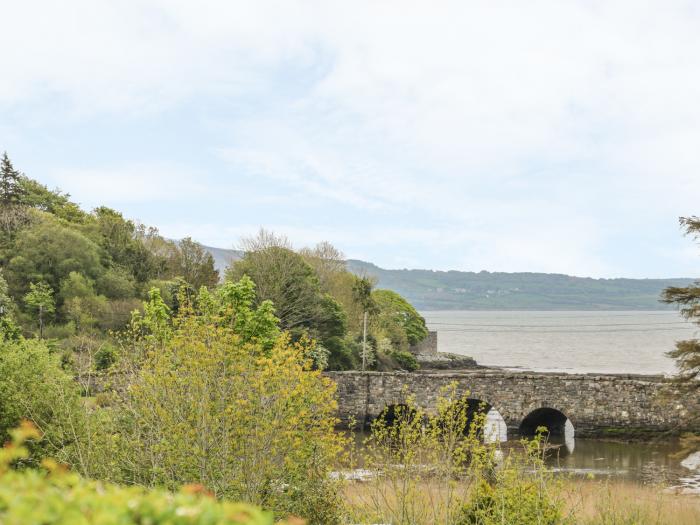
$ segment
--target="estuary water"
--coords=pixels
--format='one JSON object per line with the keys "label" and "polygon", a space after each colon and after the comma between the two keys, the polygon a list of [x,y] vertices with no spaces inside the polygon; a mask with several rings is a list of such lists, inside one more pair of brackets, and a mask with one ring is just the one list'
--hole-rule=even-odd
{"label": "estuary water", "polygon": [[674,362],[664,354],[674,348],[675,341],[700,336],[699,326],[686,322],[676,311],[423,311],[429,329],[438,331],[438,351],[471,356],[481,365],[536,371],[582,373],[671,374],[675,371]]}
{"label": "estuary water", "polygon": [[[674,311],[422,311],[430,330],[438,331],[438,351],[471,356],[481,365],[517,370],[576,373],[675,374],[675,364],[665,353],[673,349],[676,341],[700,336],[699,326],[687,322]],[[608,477],[646,483],[665,483],[700,492],[700,470],[684,468],[674,454],[680,446],[672,439],[645,442],[626,443],[576,438],[574,427],[568,426],[557,453],[549,458],[550,465],[560,472],[599,477]],[[493,411],[488,413],[486,435],[501,442],[506,439],[505,426],[499,413]]]}

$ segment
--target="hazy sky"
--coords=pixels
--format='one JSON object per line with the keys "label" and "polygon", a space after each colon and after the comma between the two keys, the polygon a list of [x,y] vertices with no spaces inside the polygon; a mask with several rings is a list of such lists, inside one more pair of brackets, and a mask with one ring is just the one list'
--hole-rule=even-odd
{"label": "hazy sky", "polygon": [[0,146],[27,175],[67,191],[88,209],[102,203],[159,228],[166,237],[190,236],[211,246],[230,247],[261,226],[286,234],[298,247],[328,239],[348,255],[384,266],[471,270],[558,272],[589,276],[667,277],[700,275],[700,249],[677,228],[678,215],[700,214],[700,1],[654,1],[430,1],[270,2],[141,0],[23,1],[0,0]]}

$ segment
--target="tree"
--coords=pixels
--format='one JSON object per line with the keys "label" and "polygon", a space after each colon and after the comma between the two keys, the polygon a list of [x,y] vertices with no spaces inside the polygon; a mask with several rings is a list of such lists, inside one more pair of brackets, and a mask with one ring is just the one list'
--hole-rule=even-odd
{"label": "tree", "polygon": [[346,271],[344,254],[328,242],[324,241],[315,246],[313,249],[305,248],[301,249],[299,253],[314,269],[318,277],[320,285],[323,291],[332,294],[340,274]]}
{"label": "tree", "polygon": [[2,271],[0,268],[0,342],[7,340],[18,340],[20,335],[19,330],[13,320],[14,304],[11,297],[8,294],[8,286],[2,275]]}
{"label": "tree", "polygon": [[[306,331],[317,332],[329,313],[323,308],[324,296],[313,268],[304,261],[303,257],[288,248],[273,246],[254,251],[248,251],[241,260],[235,262],[226,272],[226,280],[237,280],[246,275],[251,278],[256,285],[257,302],[268,300],[275,304],[275,312],[280,321],[280,329],[289,331],[293,334],[298,335]],[[331,316],[335,317],[336,312],[332,311]]]}
{"label": "tree", "polygon": [[[415,345],[427,337],[428,333],[424,318],[419,314],[411,304],[399,294],[390,290],[376,290],[372,292],[372,297],[378,309],[378,313],[376,317],[376,324],[379,329],[390,330],[392,325],[398,327],[405,335],[405,339],[408,345]],[[409,348],[402,348],[400,349],[406,350]]]}
{"label": "tree", "polygon": [[8,286],[3,276],[2,270],[0,267],[0,317],[4,315],[9,315],[12,310],[14,305],[12,300],[8,293]]}
{"label": "tree", "polygon": [[40,334],[40,339],[43,339],[44,317],[55,313],[55,304],[53,294],[53,290],[50,286],[43,282],[37,283],[30,283],[30,291],[25,295],[24,300],[27,306],[35,312],[38,318]]}
{"label": "tree", "polygon": [[16,230],[27,222],[28,216],[22,202],[25,191],[20,183],[22,176],[13,166],[6,152],[0,160],[0,226],[6,235],[11,236]]}
{"label": "tree", "polygon": [[6,152],[5,152],[0,160],[0,206],[4,207],[9,206],[18,205],[22,203],[22,197],[26,194],[21,184],[22,174],[15,169]]}
{"label": "tree", "polygon": [[307,340],[292,344],[287,336],[281,336],[271,311],[272,304],[264,300],[256,309],[253,283],[248,277],[236,282],[229,282],[213,293],[203,288],[192,303],[183,302],[176,317],[165,324],[167,313],[155,296],[146,306],[142,322],[151,326],[136,343],[138,354],[144,357],[125,396],[119,434],[118,461],[123,467],[123,482],[176,488],[185,483],[199,482],[218,497],[241,500],[275,510],[281,516],[292,513],[308,518],[313,523],[334,523],[338,500],[335,484],[329,479],[329,472],[344,443],[341,437],[334,432],[336,403],[334,383],[311,369],[310,355],[314,347]]}
{"label": "tree", "polygon": [[110,257],[115,267],[126,269],[139,282],[143,283],[156,275],[156,262],[152,254],[140,239],[137,226],[133,221],[127,220],[119,212],[107,207],[98,207],[93,212],[97,233],[93,237]]}
{"label": "tree", "polygon": [[97,280],[104,272],[106,268],[103,264],[104,252],[97,244],[85,235],[48,214],[35,211],[37,218],[30,227],[23,229],[17,236],[6,271],[6,275],[13,297],[20,297],[28,291],[29,282],[43,281],[56,291],[60,288],[62,280],[72,272],[77,272],[90,279]]}
{"label": "tree", "polygon": [[23,204],[28,207],[50,213],[60,218],[72,223],[85,223],[90,216],[85,212],[76,204],[70,201],[70,195],[62,192],[58,189],[50,190],[44,185],[24,175],[19,180],[23,194],[21,199]]}
{"label": "tree", "polygon": [[188,237],[177,242],[177,251],[172,262],[172,271],[175,276],[180,276],[196,290],[203,286],[214,288],[219,282],[219,272],[216,270],[213,256],[202,247],[203,246]]}
{"label": "tree", "polygon": [[[695,338],[677,342],[674,350],[670,351],[668,355],[676,360],[680,373],[679,380],[692,390],[700,390],[700,339]],[[670,287],[664,290],[662,297],[662,301],[668,304],[674,304],[680,307],[681,314],[688,320],[700,325],[700,280],[686,287]],[[679,220],[681,227],[685,229],[686,234],[691,236],[696,240],[700,239],[700,217],[693,216],[689,217],[681,217]]]}

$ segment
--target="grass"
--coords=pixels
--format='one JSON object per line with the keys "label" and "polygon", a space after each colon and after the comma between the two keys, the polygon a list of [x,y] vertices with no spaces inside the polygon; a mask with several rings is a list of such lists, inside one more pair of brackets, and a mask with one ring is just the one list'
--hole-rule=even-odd
{"label": "grass", "polygon": [[567,510],[577,524],[598,525],[700,525],[700,496],[667,494],[663,494],[663,487],[641,485],[632,482],[616,481],[566,480],[562,489],[565,493]]}
{"label": "grass", "polygon": [[[663,494],[663,487],[648,486],[626,481],[602,481],[570,478],[562,480],[559,486],[560,496],[564,503],[564,515],[567,523],[580,525],[700,525],[700,496]],[[347,484],[344,489],[344,499],[354,516],[372,520],[363,510],[367,508],[367,503],[378,498],[385,498],[390,491],[377,490],[376,484],[356,482]],[[443,489],[427,480],[415,494],[422,500],[417,507],[424,507],[426,516],[433,515],[425,523],[442,524],[439,509],[432,509],[434,502],[440,498],[435,496]],[[385,502],[386,506],[396,503],[389,498]]]}

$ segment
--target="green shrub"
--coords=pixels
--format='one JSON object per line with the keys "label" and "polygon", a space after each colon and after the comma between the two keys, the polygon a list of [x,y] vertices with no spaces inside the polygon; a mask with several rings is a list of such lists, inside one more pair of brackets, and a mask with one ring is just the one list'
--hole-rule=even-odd
{"label": "green shrub", "polygon": [[105,370],[111,367],[116,361],[117,357],[117,353],[115,349],[110,345],[105,344],[96,352],[94,357],[96,370]]}
{"label": "green shrub", "polygon": [[203,492],[200,486],[186,487],[174,494],[161,490],[148,490],[136,486],[126,487],[86,480],[50,460],[43,463],[44,470],[28,469],[19,471],[10,469],[10,464],[27,457],[28,451],[21,446],[23,440],[39,438],[39,433],[30,425],[25,424],[20,429],[13,431],[15,442],[0,450],[0,523],[7,525],[43,524],[108,525],[273,525],[273,515],[244,504],[217,501]]}
{"label": "green shrub", "polygon": [[482,480],[476,488],[472,497],[463,508],[461,517],[458,521],[457,525],[498,525],[506,523],[510,525],[557,525],[562,523],[561,505],[552,500],[538,483],[516,470],[507,470],[499,481],[495,485],[491,485]]}
{"label": "green shrub", "polygon": [[84,414],[79,395],[79,385],[61,369],[59,354],[52,354],[45,343],[37,340],[21,340],[19,341],[0,341],[0,442],[5,443],[9,436],[9,430],[17,426],[21,419],[30,419],[41,431],[44,438],[32,444],[32,459],[36,460],[46,453],[55,455],[62,461],[68,461],[70,455],[76,446],[83,426],[81,421]]}
{"label": "green shrub", "polygon": [[419,368],[419,364],[415,356],[411,353],[407,351],[393,351],[390,355],[398,364],[402,369],[409,371],[414,371]]}

